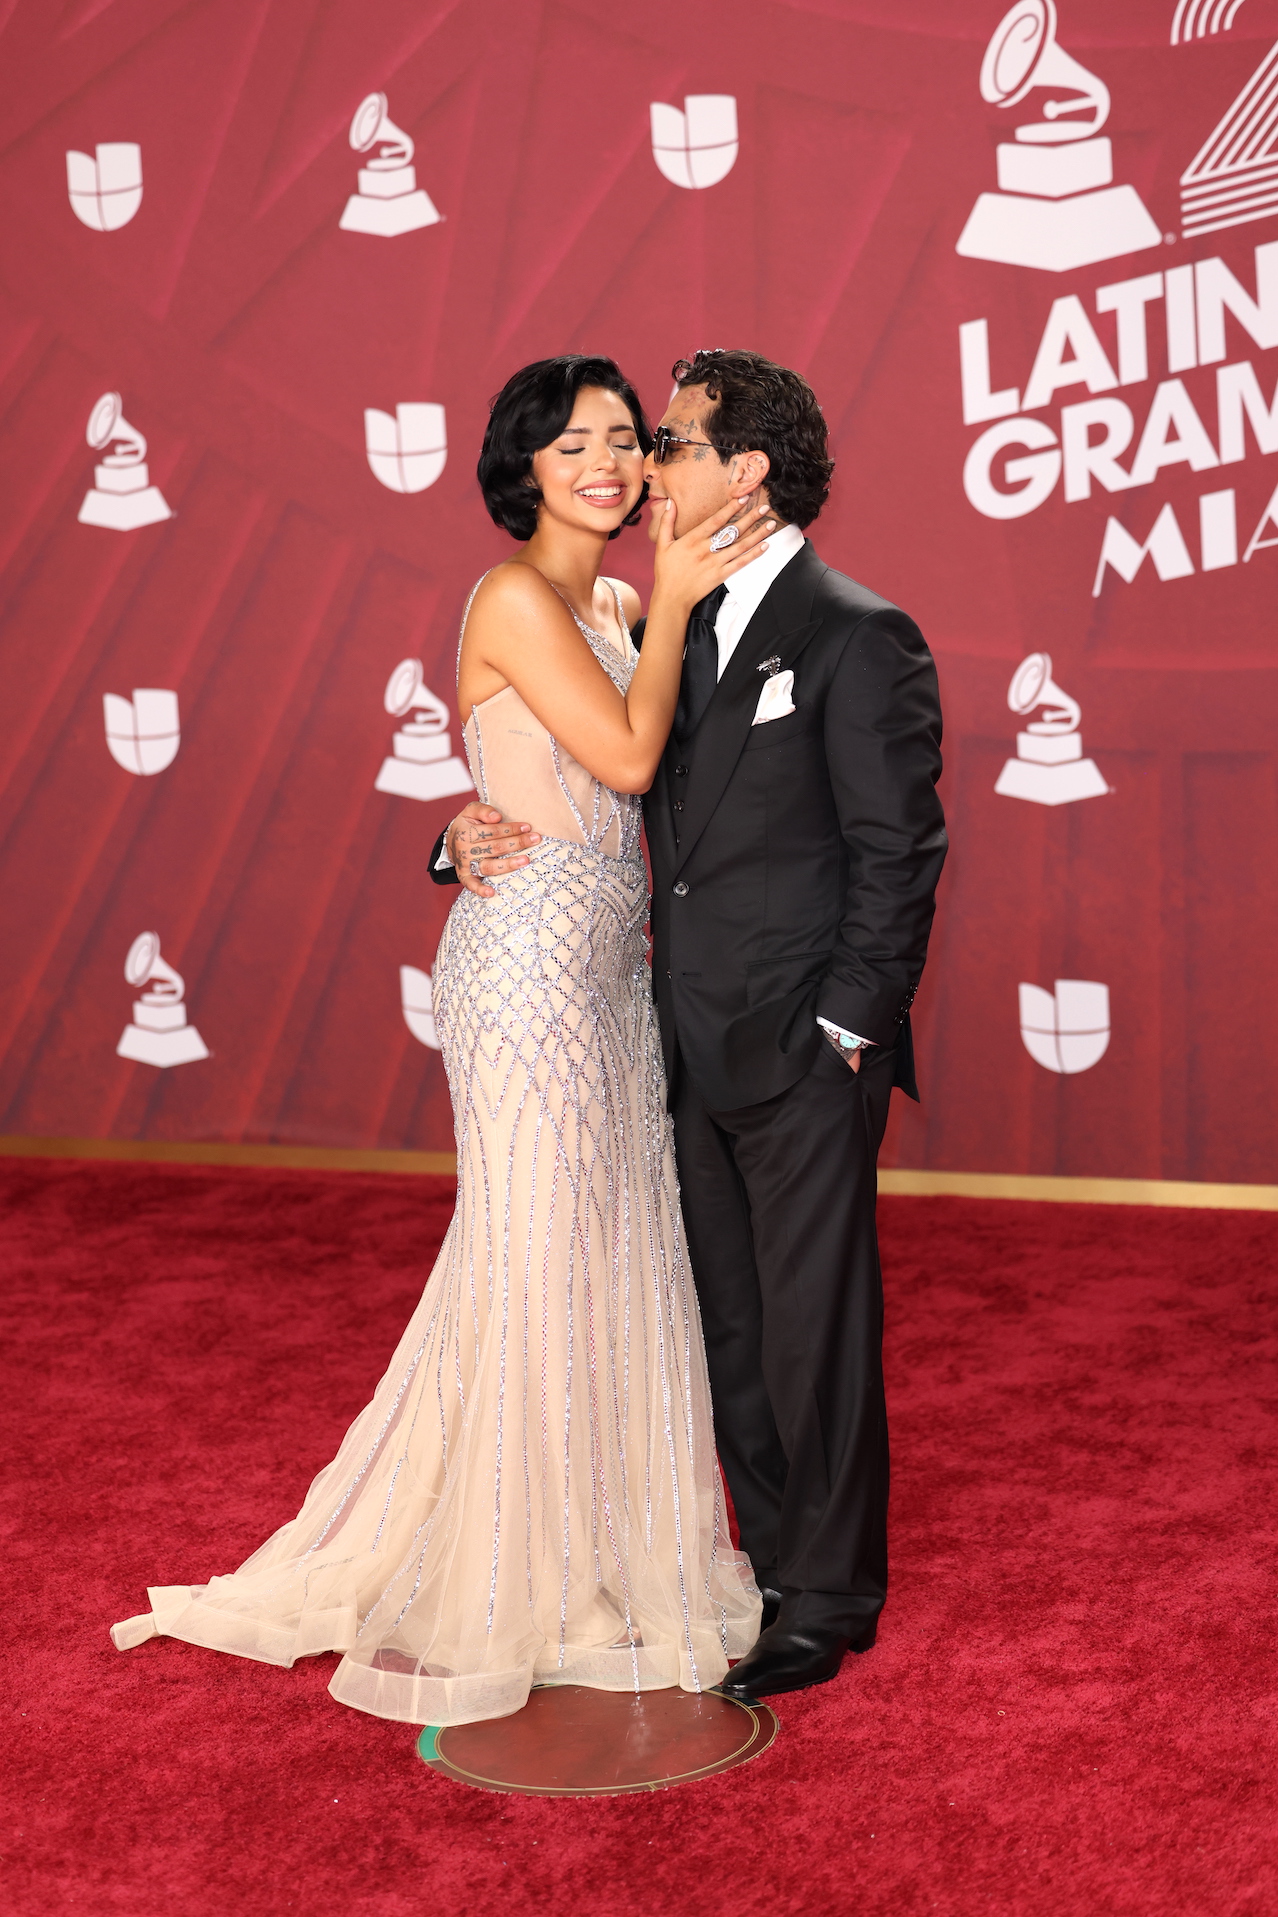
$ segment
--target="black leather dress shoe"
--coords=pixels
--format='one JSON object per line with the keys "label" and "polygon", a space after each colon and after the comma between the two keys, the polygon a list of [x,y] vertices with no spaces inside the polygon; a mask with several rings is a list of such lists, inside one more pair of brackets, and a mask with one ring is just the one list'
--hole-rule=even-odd
{"label": "black leather dress shoe", "polygon": [[761,1633],[776,1622],[781,1606],[783,1594],[779,1588],[761,1582],[758,1587],[763,1601],[760,1631]]}
{"label": "black leather dress shoe", "polygon": [[747,1703],[764,1696],[803,1689],[830,1680],[838,1674],[844,1654],[850,1650],[858,1653],[871,1649],[876,1637],[876,1622],[872,1622],[856,1636],[817,1628],[788,1628],[777,1623],[764,1631],[748,1655],[734,1666],[718,1688],[728,1698]]}

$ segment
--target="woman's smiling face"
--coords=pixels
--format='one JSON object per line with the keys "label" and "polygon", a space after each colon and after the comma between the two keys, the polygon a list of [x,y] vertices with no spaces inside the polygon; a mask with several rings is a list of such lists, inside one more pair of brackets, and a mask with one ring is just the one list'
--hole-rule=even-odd
{"label": "woman's smiling face", "polygon": [[631,416],[624,402],[615,394],[596,387],[583,387],[577,394],[568,423],[550,445],[534,454],[531,474],[542,495],[541,511],[567,526],[611,533],[634,509],[642,493],[644,457]]}

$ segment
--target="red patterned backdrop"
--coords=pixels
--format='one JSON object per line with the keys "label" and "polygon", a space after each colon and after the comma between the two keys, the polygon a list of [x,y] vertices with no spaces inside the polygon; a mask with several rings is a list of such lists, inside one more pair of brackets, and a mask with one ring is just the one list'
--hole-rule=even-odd
{"label": "red patterned backdrop", "polygon": [[[823,555],[916,614],[937,654],[948,721],[944,793],[954,838],[928,972],[916,1008],[923,1104],[896,1114],[886,1161],[958,1169],[1267,1181],[1275,1178],[1275,676],[1278,468],[1278,4],[1271,0],[1027,0],[1009,26],[1002,0],[747,0],[735,7],[669,0],[604,13],[554,0],[10,0],[0,10],[6,101],[0,159],[0,467],[3,489],[0,1129],[7,1133],[448,1148],[452,1130],[440,1057],[403,1015],[400,967],[429,970],[447,902],[425,879],[426,850],[459,801],[374,789],[404,717],[382,703],[392,668],[413,658],[449,708],[447,732],[404,735],[459,745],[451,690],[456,628],[468,586],[507,548],[485,517],[472,473],[489,396],[522,361],[573,348],[616,355],[659,415],[675,357],[701,344],[748,344],[805,371],[825,404],[839,463],[832,504],[814,532]],[[185,981],[186,1027],[164,980],[126,982],[123,962],[145,930]],[[1018,717],[1007,698],[1019,662],[1043,652],[1064,695]],[[371,117],[372,146],[353,151],[351,117],[376,92],[416,153]],[[181,746],[161,706],[118,707],[109,749],[103,697],[175,693]],[[105,409],[105,453],[85,443],[96,401],[114,391],[146,454]],[[617,570],[645,586],[648,549],[642,530],[615,546]],[[142,1026],[158,1064],[118,1055],[136,1000]],[[209,1056],[167,1065],[197,1031]]]}

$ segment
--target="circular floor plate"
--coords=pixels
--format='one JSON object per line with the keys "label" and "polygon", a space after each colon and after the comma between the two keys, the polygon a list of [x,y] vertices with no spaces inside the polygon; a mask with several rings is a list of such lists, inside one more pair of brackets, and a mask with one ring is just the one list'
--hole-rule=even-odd
{"label": "circular floor plate", "polygon": [[579,1686],[547,1686],[534,1689],[524,1709],[509,1717],[461,1726],[423,1729],[417,1751],[432,1768],[462,1783],[493,1791],[566,1796],[609,1795],[665,1788],[725,1771],[760,1755],[774,1741],[780,1725],[766,1704],[746,1705],[713,1693],[691,1694],[674,1688],[639,1694],[606,1692]]}

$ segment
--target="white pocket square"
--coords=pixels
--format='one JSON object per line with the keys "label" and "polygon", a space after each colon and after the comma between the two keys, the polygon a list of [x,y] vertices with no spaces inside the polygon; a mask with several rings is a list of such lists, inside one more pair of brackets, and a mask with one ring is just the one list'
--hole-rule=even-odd
{"label": "white pocket square", "polygon": [[768,678],[763,686],[752,723],[758,725],[782,717],[796,710],[792,696],[794,676],[793,670],[788,670]]}

